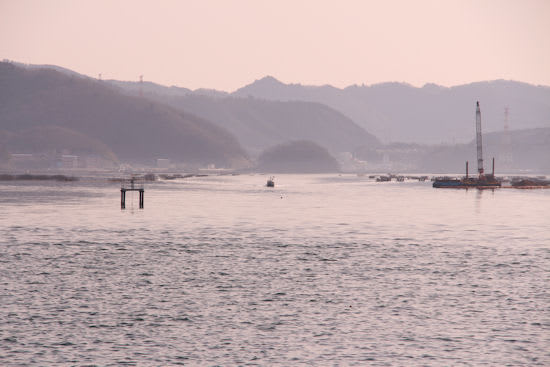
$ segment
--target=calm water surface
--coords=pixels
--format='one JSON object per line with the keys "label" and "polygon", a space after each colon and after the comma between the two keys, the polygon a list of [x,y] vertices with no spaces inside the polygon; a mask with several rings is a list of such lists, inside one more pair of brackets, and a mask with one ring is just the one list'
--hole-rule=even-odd
{"label": "calm water surface", "polygon": [[0,182],[0,365],[280,365],[437,366],[447,365],[550,366],[550,190],[436,190],[428,182],[377,183],[352,175],[279,175],[274,189],[265,188],[266,175],[245,175],[195,178],[147,184],[144,210],[138,209],[137,195],[127,194],[127,209],[121,212],[119,187],[115,184],[90,183]]}

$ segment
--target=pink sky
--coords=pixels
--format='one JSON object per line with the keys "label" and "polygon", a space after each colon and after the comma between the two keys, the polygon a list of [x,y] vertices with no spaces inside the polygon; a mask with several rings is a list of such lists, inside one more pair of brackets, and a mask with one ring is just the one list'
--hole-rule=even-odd
{"label": "pink sky", "polygon": [[550,0],[477,0],[437,1],[415,0],[398,1],[244,0],[151,1],[73,0],[38,1],[34,0],[0,0],[0,58],[35,64],[56,64],[93,77],[101,73],[104,79],[137,80],[142,73],[145,80],[195,89],[200,87],[231,91],[266,75],[271,75],[284,82],[316,85],[327,84],[343,87],[353,84],[371,84],[388,81],[406,82],[418,86],[431,82],[448,86],[484,80],[511,79],[535,84],[550,85]]}

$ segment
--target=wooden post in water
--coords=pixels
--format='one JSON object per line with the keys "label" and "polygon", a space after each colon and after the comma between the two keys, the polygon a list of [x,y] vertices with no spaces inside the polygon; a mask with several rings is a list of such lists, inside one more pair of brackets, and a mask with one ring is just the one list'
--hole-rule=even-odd
{"label": "wooden post in water", "polygon": [[125,209],[125,198],[126,190],[125,188],[121,188],[121,209]]}

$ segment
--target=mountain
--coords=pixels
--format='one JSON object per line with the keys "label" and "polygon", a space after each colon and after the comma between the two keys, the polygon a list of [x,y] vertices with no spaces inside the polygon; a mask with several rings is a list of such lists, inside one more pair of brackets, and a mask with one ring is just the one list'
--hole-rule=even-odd
{"label": "mountain", "polygon": [[[394,171],[419,170],[439,172],[462,171],[465,159],[475,163],[475,101],[480,99],[486,163],[495,155],[498,168],[513,170],[548,170],[550,115],[550,88],[509,81],[480,82],[449,88],[431,84],[418,88],[402,83],[386,83],[369,86],[352,86],[342,89],[329,86],[303,86],[299,84],[284,84],[272,77],[263,78],[230,94],[214,90],[167,87],[149,82],[99,81],[56,66],[44,65],[47,70],[29,64],[18,68],[11,64],[0,64],[0,158],[6,163],[6,151],[21,152],[37,149],[99,156],[109,160],[142,161],[162,157],[177,161],[212,163],[225,166],[249,164],[237,138],[252,156],[258,156],[265,148],[296,140],[309,141],[326,148],[339,159],[346,169]],[[372,135],[365,131],[365,127],[377,131],[384,140],[401,142],[383,145]],[[504,133],[504,105],[510,108],[509,120],[510,132]],[[59,144],[68,141],[79,142],[74,144]]]}
{"label": "mountain", "polygon": [[[546,173],[550,173],[550,127],[548,128],[542,128],[515,130],[507,132],[503,131],[486,134],[483,138],[484,155],[486,164],[485,169],[489,171],[492,156],[496,159],[496,171],[506,172],[508,170],[516,171],[529,170]],[[475,147],[475,139],[469,145],[473,150]]]}
{"label": "mountain", "polygon": [[[515,130],[550,127],[550,86],[537,86],[519,82],[502,80],[478,82],[452,87],[445,87],[434,84],[426,84],[421,89],[405,83],[383,83],[370,86],[362,85],[354,85],[341,89],[329,85],[317,86],[306,86],[299,84],[285,84],[269,75],[229,94],[222,91],[198,89],[194,91],[184,88],[159,86],[149,82],[123,82],[111,81],[134,95],[139,95],[139,89],[145,95],[163,99],[167,96],[180,97],[197,95],[221,98],[231,96],[239,98],[252,98],[273,101],[302,101],[320,103],[335,109],[369,132],[385,142],[400,142],[426,144],[457,143],[467,143],[475,134],[475,102],[480,101],[482,108],[482,116],[484,132],[492,132],[504,130],[504,108],[509,107],[509,127]],[[68,74],[77,73],[54,65],[26,65],[27,68],[38,67],[47,67],[62,71]],[[217,124],[223,127],[223,121],[217,120]]]}
{"label": "mountain", "polygon": [[[495,158],[495,169],[497,174],[513,172],[518,173],[531,171],[545,173],[550,173],[550,128],[538,128],[534,129],[526,129],[517,131],[488,133],[483,136],[483,146],[484,168],[487,173],[492,171],[492,158]],[[476,144],[475,139],[467,144],[452,146],[433,147],[424,154],[420,164],[426,171],[453,172],[461,172],[465,170],[465,161],[470,161],[470,173],[477,174],[477,167]]]}
{"label": "mountain", "polygon": [[[313,102],[293,101],[286,102],[265,100],[253,98],[240,98],[227,96],[222,92],[199,90],[174,95],[172,88],[156,85],[155,88],[141,89],[144,96],[169,105],[175,108],[192,113],[225,128],[237,137],[242,145],[253,155],[257,155],[267,147],[293,140],[310,140],[336,153],[350,151],[362,145],[376,146],[380,144],[377,138],[367,132],[341,113],[325,105]],[[138,94],[138,83],[130,84],[115,82],[114,84],[132,95]]]}
{"label": "mountain", "polygon": [[310,141],[292,141],[268,148],[261,154],[258,160],[258,168],[260,171],[274,173],[320,173],[337,172],[340,170],[337,161],[329,153],[326,149],[315,143]]}
{"label": "mountain", "polygon": [[8,63],[15,66],[26,69],[34,70],[39,69],[45,69],[54,70],[69,76],[77,77],[85,79],[93,79],[90,77],[79,73],[70,69],[56,65],[48,64],[27,64],[19,62],[4,59],[4,62]]}
{"label": "mountain", "polygon": [[235,97],[251,97],[275,101],[308,101],[322,103],[339,111],[350,118],[359,125],[385,142],[402,142],[432,144],[468,142],[475,133],[475,102],[480,100],[484,131],[495,131],[502,130],[504,126],[504,108],[509,107],[509,126],[514,129],[525,129],[541,127],[550,127],[550,87],[532,85],[520,82],[499,80],[487,82],[480,82],[447,88],[433,84],[427,84],[421,88],[402,83],[385,83],[368,86],[352,86],[342,89],[329,86],[305,86],[298,84],[284,84],[272,77],[265,77],[232,93]]}
{"label": "mountain", "polygon": [[71,129],[51,125],[53,126],[37,126],[27,129],[15,132],[0,131],[0,143],[8,150],[13,153],[38,153],[55,151],[61,148],[75,154],[85,156],[96,156],[114,163],[117,162],[116,156],[108,146],[98,140]]}
{"label": "mountain", "polygon": [[6,146],[0,143],[0,168],[3,168],[7,166],[11,158],[11,156]]}
{"label": "mountain", "polygon": [[137,96],[142,95],[159,95],[180,96],[184,96],[192,93],[192,90],[185,88],[173,86],[169,87],[164,86],[151,82],[144,81],[144,82],[123,81],[111,80],[106,80],[105,83],[111,84],[125,91],[129,92],[129,94]]}
{"label": "mountain", "polygon": [[[376,148],[370,147],[362,147],[354,151],[354,158],[367,163],[367,169],[372,170],[378,168],[382,171],[458,173],[464,172],[466,160],[470,165],[470,173],[477,174],[477,158],[476,141],[474,139],[465,144],[443,145],[430,145],[395,143]],[[492,158],[495,158],[496,174],[513,173],[537,172],[546,174],[550,173],[550,128],[527,129],[487,133],[483,135],[483,147],[484,167],[486,172],[491,172]]]}
{"label": "mountain", "polygon": [[[238,142],[229,132],[205,120],[193,115],[147,99],[125,95],[108,83],[48,69],[32,69],[18,67],[9,63],[0,63],[0,130],[4,130],[3,136],[18,136],[17,150],[32,150],[33,146],[29,143],[26,149],[21,141],[31,141],[41,134],[39,128],[47,128],[59,151],[64,150],[71,152],[77,150],[70,140],[78,139],[85,145],[94,146],[106,155],[113,154],[123,162],[152,163],[157,158],[168,158],[175,162],[195,164],[214,164],[227,167],[240,167],[248,164],[247,155]],[[13,146],[15,141],[9,141],[8,146]],[[42,142],[49,149],[53,146]]]}
{"label": "mountain", "polygon": [[237,136],[240,142],[251,154],[255,155],[267,147],[293,140],[310,140],[334,152],[351,151],[359,146],[366,145],[379,146],[378,140],[341,113],[324,105],[317,103],[296,101],[284,102],[260,100],[252,98],[217,98],[195,95],[191,95],[174,99],[165,102],[174,107],[196,114],[225,128]]}

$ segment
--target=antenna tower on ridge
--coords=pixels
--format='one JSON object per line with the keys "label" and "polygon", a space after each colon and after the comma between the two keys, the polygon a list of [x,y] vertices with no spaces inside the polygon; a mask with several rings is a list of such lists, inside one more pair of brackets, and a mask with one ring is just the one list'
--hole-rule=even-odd
{"label": "antenna tower on ridge", "polygon": [[504,109],[504,125],[502,137],[501,142],[501,153],[500,160],[502,161],[503,167],[507,168],[511,168],[512,164],[512,152],[511,135],[509,129],[509,108],[506,106]]}

